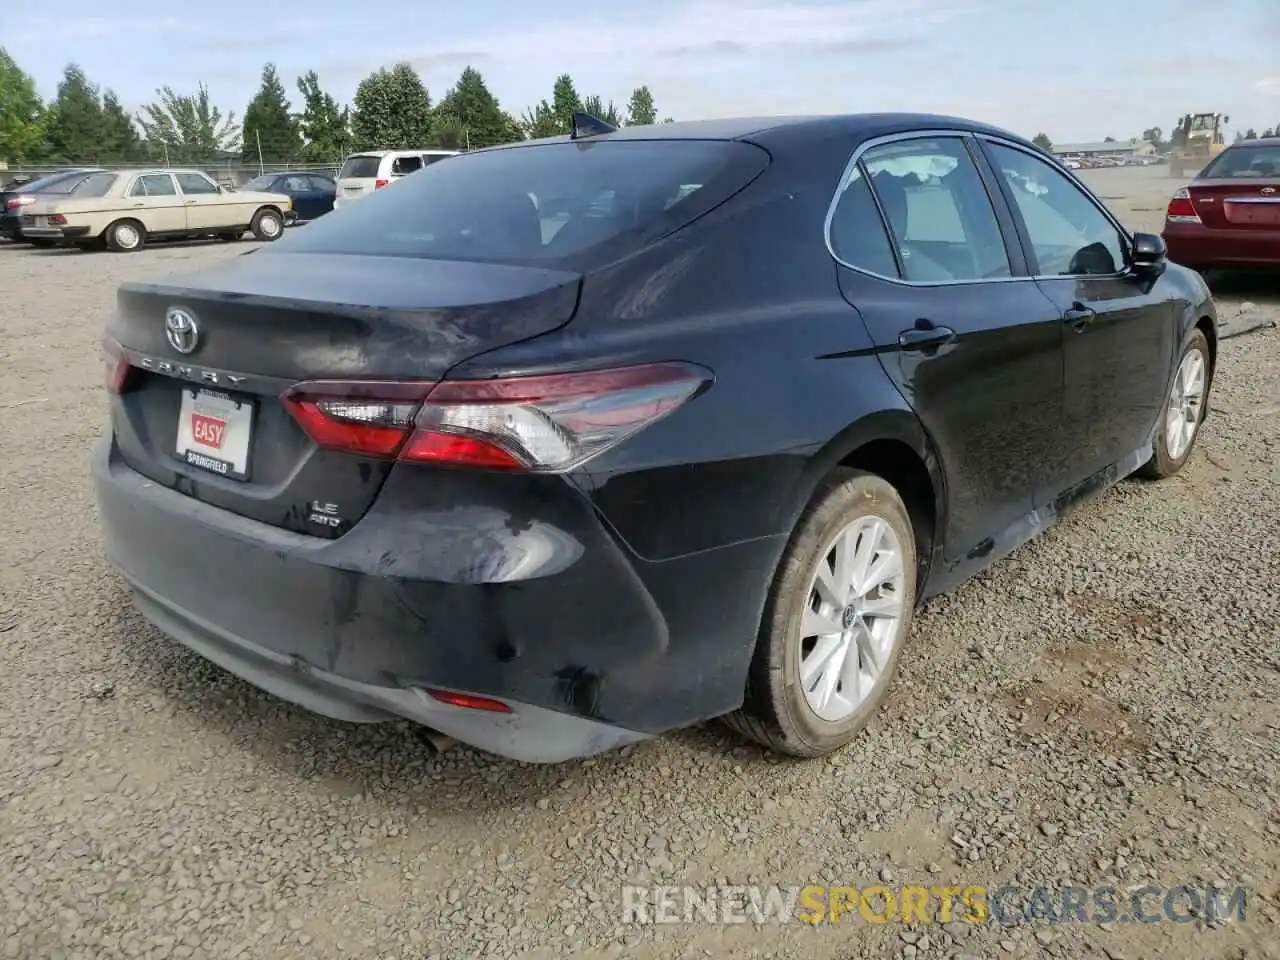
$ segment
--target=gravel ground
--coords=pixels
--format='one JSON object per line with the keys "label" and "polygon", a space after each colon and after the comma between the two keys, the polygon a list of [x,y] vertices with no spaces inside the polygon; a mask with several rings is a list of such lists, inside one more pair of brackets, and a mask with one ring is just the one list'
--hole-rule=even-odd
{"label": "gravel ground", "polygon": [[[169,642],[138,618],[102,557],[85,457],[104,422],[96,341],[116,284],[230,256],[244,247],[185,245],[120,256],[0,247],[0,448],[6,452],[0,497],[12,507],[0,577],[0,958],[410,958],[614,956],[915,957],[1259,958],[1280,956],[1280,803],[1277,785],[1280,680],[1280,330],[1267,329],[1223,342],[1212,414],[1189,468],[1165,485],[1126,482],[919,617],[900,679],[882,716],[854,745],[824,763],[795,763],[768,756],[709,726],[586,762],[528,767],[460,749],[430,758],[406,725],[345,726],[271,699]],[[898,883],[1246,884],[1251,890],[1246,923],[908,928],[850,920],[835,926],[623,925],[622,883]],[[1092,181],[1135,228],[1158,228],[1171,182],[1147,171],[1091,171]],[[1280,296],[1248,288],[1220,295],[1223,315],[1280,319]]]}

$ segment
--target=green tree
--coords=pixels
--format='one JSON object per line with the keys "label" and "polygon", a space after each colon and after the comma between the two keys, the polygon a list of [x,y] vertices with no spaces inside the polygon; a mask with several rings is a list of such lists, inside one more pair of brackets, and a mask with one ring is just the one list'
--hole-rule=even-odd
{"label": "green tree", "polygon": [[558,134],[566,134],[571,133],[573,126],[573,113],[583,111],[582,101],[569,74],[561,74],[555,81],[551,106]]}
{"label": "green tree", "polygon": [[73,62],[66,67],[55,98],[49,109],[45,129],[47,155],[56,163],[85,163],[101,159],[103,140],[103,116],[101,98],[98,88],[89,81],[81,68]]}
{"label": "green tree", "polygon": [[389,71],[383,68],[367,76],[358,86],[353,103],[352,134],[358,149],[407,149],[426,146],[430,141],[432,113],[430,96],[418,75],[408,63],[398,63]]}
{"label": "green tree", "polygon": [[1115,137],[1108,136],[1104,138],[1104,143],[1112,143],[1117,142]]}
{"label": "green tree", "polygon": [[646,85],[634,89],[631,95],[627,109],[627,125],[649,125],[657,122],[657,113],[652,93]]}
{"label": "green tree", "polygon": [[169,85],[157,90],[158,100],[143,107],[137,119],[144,135],[148,152],[157,159],[173,164],[206,162],[218,154],[235,151],[240,146],[240,134],[232,111],[224,117],[219,109],[211,103],[207,87],[202,83],[195,94],[178,94]]}
{"label": "green tree", "polygon": [[1258,139],[1258,135],[1255,129],[1249,128],[1244,132],[1242,139],[1247,140],[1251,140]]}
{"label": "green tree", "polygon": [[619,127],[623,125],[622,115],[611,100],[606,104],[598,95],[590,95],[583,102],[583,110],[588,114],[606,122],[615,127]]}
{"label": "green tree", "polygon": [[1150,143],[1158,151],[1164,147],[1164,134],[1162,128],[1156,126],[1143,130],[1142,139]]}
{"label": "green tree", "polygon": [[136,162],[144,159],[141,139],[132,119],[124,109],[113,91],[107,89],[102,95],[102,144],[99,154],[103,163],[117,163]]}
{"label": "green tree", "polygon": [[242,160],[245,164],[270,163],[291,163],[301,156],[302,148],[298,122],[291,112],[284,86],[280,80],[274,63],[267,63],[263,68],[260,88],[245,110],[242,133]]}
{"label": "green tree", "polygon": [[547,100],[544,99],[533,107],[526,109],[519,122],[523,134],[530,139],[537,139],[556,136],[566,132],[560,129],[554,110]]}
{"label": "green tree", "polygon": [[21,69],[4,48],[0,46],[0,159],[12,161],[30,161],[39,158],[43,151],[45,110],[32,78]]}
{"label": "green tree", "polygon": [[1051,152],[1053,149],[1053,143],[1045,133],[1041,132],[1034,137],[1032,142],[1046,152]]}
{"label": "green tree", "polygon": [[349,109],[340,106],[333,96],[321,89],[316,72],[311,70],[297,80],[298,88],[303,97],[304,109],[297,119],[303,143],[303,152],[307,161],[313,163],[336,163],[341,161],[350,143],[351,137],[349,126],[350,120]]}
{"label": "green tree", "polygon": [[507,143],[520,137],[509,116],[503,112],[497,99],[488,88],[478,70],[468,65],[463,71],[456,84],[446,94],[437,106],[433,123],[433,139],[437,145],[447,149],[476,148]]}

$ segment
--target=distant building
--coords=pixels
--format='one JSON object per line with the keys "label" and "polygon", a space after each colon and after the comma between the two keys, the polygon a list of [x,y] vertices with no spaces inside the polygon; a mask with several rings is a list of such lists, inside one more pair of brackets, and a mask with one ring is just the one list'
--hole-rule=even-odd
{"label": "distant building", "polygon": [[1055,144],[1052,153],[1060,157],[1070,156],[1081,157],[1115,157],[1135,155],[1139,156],[1152,155],[1156,153],[1155,147],[1149,141],[1135,139],[1127,141],[1116,141],[1064,144]]}

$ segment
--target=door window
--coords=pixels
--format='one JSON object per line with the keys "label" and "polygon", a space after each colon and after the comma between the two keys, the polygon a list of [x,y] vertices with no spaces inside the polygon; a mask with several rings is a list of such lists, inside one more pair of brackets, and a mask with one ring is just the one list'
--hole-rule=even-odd
{"label": "door window", "polygon": [[418,155],[394,157],[391,167],[391,175],[396,176],[403,176],[421,169],[423,165],[423,158]]}
{"label": "door window", "polygon": [[152,174],[140,176],[134,183],[130,191],[130,197],[153,196],[175,196],[177,192],[171,176],[167,174]]}
{"label": "door window", "polygon": [[870,189],[859,167],[855,166],[847,180],[830,220],[828,237],[834,255],[845,264],[880,276],[896,278],[900,276],[892,245]]}
{"label": "door window", "polygon": [[180,173],[175,176],[184,195],[217,195],[220,191],[216,184],[201,174],[193,173]]}
{"label": "door window", "polygon": [[285,192],[290,193],[304,193],[311,192],[310,182],[308,178],[304,176],[293,175],[285,178]]}
{"label": "door window", "polygon": [[981,178],[960,137],[943,137],[897,141],[869,149],[861,161],[896,242],[904,279],[919,282],[976,281],[1011,277],[1012,271],[1000,226]]}
{"label": "door window", "polygon": [[334,182],[328,178],[312,175],[308,177],[311,192],[330,194],[334,193],[336,188]]}
{"label": "door window", "polygon": [[1036,263],[1035,273],[1044,276],[1116,275],[1127,267],[1127,247],[1115,225],[1067,175],[1049,164],[1023,151],[989,142],[986,147],[999,174],[1004,180],[1025,226]]}

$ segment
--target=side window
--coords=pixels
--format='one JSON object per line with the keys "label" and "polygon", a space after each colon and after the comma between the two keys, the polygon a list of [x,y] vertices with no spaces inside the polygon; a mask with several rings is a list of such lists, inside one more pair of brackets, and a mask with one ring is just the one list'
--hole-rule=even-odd
{"label": "side window", "polygon": [[312,175],[308,177],[311,192],[328,193],[334,193],[336,189],[336,185],[333,181],[323,177]]}
{"label": "side window", "polygon": [[174,196],[177,192],[174,186],[172,178],[167,174],[153,174],[139,177],[131,191],[131,196]]}
{"label": "side window", "polygon": [[829,241],[835,256],[845,264],[882,276],[896,278],[900,276],[891,243],[869,187],[859,167],[855,166],[841,192],[840,197],[832,214],[829,227]]}
{"label": "side window", "polygon": [[1036,272],[1042,275],[1112,275],[1122,272],[1127,265],[1126,245],[1117,229],[1080,188],[1063,173],[1047,163],[1025,152],[989,142],[986,147],[996,169],[1005,181],[1024,224],[1037,262]]}
{"label": "side window", "polygon": [[891,142],[868,150],[861,159],[873,190],[888,221],[903,265],[904,279],[918,282],[973,281],[1010,277],[1012,272],[1000,226],[980,176],[960,137],[942,137]]}
{"label": "side window", "polygon": [[304,176],[294,175],[286,178],[284,184],[285,192],[294,193],[303,193],[310,192],[311,188],[309,179]]}
{"label": "side window", "polygon": [[202,175],[194,173],[179,173],[175,175],[182,192],[187,195],[206,195],[219,193],[218,186]]}
{"label": "side window", "polygon": [[400,176],[408,174],[418,170],[423,166],[423,160],[422,156],[412,155],[393,158],[391,170],[392,175]]}

